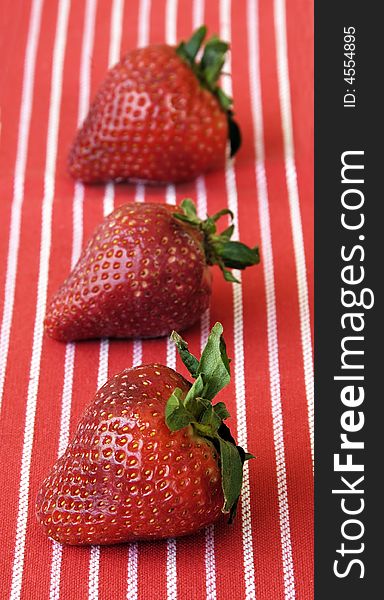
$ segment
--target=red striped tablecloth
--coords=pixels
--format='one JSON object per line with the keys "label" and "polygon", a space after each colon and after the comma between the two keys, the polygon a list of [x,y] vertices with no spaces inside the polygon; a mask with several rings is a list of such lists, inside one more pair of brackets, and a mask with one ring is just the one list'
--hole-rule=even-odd
{"label": "red striped tablecloth", "polygon": [[[313,0],[246,0],[3,0],[0,30],[1,73],[0,315],[1,319],[0,365],[1,433],[1,598],[42,600],[201,599],[310,600],[313,596],[313,382],[312,349],[313,261]],[[125,201],[144,198],[174,202],[188,195],[196,199],[201,215],[227,206],[235,213],[238,234],[247,244],[261,243],[262,264],[243,273],[241,286],[225,283],[216,270],[211,313],[187,335],[196,354],[211,323],[220,320],[224,326],[234,376],[225,397],[239,443],[257,456],[246,469],[241,503],[235,525],[218,524],[190,538],[103,548],[64,548],[44,538],[34,518],[34,501],[39,484],[63,449],[89,399],[108,376],[130,365],[157,360],[181,367],[173,349],[165,339],[151,342],[108,341],[65,345],[44,337],[42,325],[47,300],[64,278],[84,242],[105,213]],[[89,101],[109,66],[128,48],[166,40],[172,44],[203,22],[233,45],[223,84],[233,97],[244,140],[236,162],[191,184],[159,189],[124,185],[91,187],[74,184],[66,172],[66,155],[78,122],[84,118]]]}

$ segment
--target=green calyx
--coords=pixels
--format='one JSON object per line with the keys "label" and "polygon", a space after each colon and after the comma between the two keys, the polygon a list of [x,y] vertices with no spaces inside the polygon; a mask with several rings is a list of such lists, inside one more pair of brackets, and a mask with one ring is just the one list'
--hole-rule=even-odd
{"label": "green calyx", "polygon": [[191,199],[184,199],[180,206],[182,213],[178,212],[172,213],[175,218],[186,223],[198,229],[203,233],[204,239],[204,247],[207,263],[211,265],[217,264],[220,268],[226,281],[239,283],[229,269],[238,269],[242,270],[249,266],[260,263],[260,257],[258,247],[251,248],[240,242],[230,240],[234,231],[234,225],[232,224],[226,229],[220,233],[217,233],[216,223],[223,215],[229,215],[233,220],[233,213],[228,209],[223,209],[214,215],[203,220],[198,217],[195,205]]}
{"label": "green calyx", "polygon": [[186,61],[198,79],[201,86],[210,91],[217,99],[220,105],[227,115],[228,123],[228,135],[230,143],[231,156],[235,155],[241,144],[241,135],[239,127],[233,118],[232,103],[232,98],[226,95],[223,90],[219,87],[218,83],[225,61],[225,57],[229,48],[229,44],[221,40],[216,36],[211,37],[204,45],[201,60],[196,63],[196,57],[203,43],[207,33],[207,29],[204,24],[195,31],[189,41],[180,43],[176,50],[177,54]]}
{"label": "green calyx", "polygon": [[253,457],[236,444],[228,428],[223,421],[230,416],[224,402],[219,402],[213,405],[212,401],[216,394],[230,382],[230,368],[224,340],[222,336],[223,330],[221,323],[216,323],[211,331],[201,356],[200,361],[188,351],[188,345],[176,332],[172,332],[171,338],[175,343],[182,360],[195,381],[186,395],[178,387],[174,390],[167,402],[165,410],[165,421],[171,431],[176,431],[191,425],[196,434],[212,442],[220,457],[220,461],[224,502],[222,511],[229,514],[229,520],[232,521],[235,514],[238,501],[241,492],[244,462]]}

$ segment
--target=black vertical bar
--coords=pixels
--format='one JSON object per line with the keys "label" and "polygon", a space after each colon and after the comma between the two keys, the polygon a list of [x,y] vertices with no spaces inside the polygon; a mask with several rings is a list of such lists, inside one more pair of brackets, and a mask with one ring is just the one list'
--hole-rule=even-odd
{"label": "black vertical bar", "polygon": [[[379,3],[338,0],[334,2],[315,0],[315,363],[316,428],[315,433],[315,599],[320,600],[369,600],[384,597],[382,585],[384,498],[382,490],[384,423],[382,418],[384,361],[383,356],[383,302],[382,293],[384,270],[383,187],[384,169],[382,165],[384,122],[383,73],[383,22],[379,15]],[[363,471],[335,471],[335,461],[345,465],[349,460]],[[350,449],[340,447],[344,440],[357,442],[357,446]],[[352,293],[344,295],[344,306],[342,300],[342,288]],[[364,400],[358,404],[359,393],[364,393]],[[343,159],[347,166],[342,175]],[[348,351],[342,362],[343,349]],[[362,282],[354,283],[363,275]],[[374,296],[374,306],[369,308]],[[355,208],[362,201],[362,208]]]}

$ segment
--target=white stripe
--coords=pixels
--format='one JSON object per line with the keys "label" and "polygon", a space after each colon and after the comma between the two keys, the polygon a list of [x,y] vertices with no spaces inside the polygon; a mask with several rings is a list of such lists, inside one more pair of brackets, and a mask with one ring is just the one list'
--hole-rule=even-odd
{"label": "white stripe", "polygon": [[[129,544],[128,559],[127,594],[127,600],[136,600],[138,596],[138,568],[139,548],[138,543],[133,542]],[[149,41],[149,28],[151,4],[150,0],[140,0],[138,28],[138,47],[143,47],[148,45]],[[135,339],[133,342],[133,352],[132,367],[139,366],[142,362],[142,343],[140,339]],[[135,202],[144,202],[145,198],[145,187],[143,183],[136,184]]]}
{"label": "white stripe", "polygon": [[206,600],[216,600],[217,595],[216,590],[216,572],[215,559],[214,536],[214,525],[211,525],[205,528],[205,558],[206,580]]}
{"label": "white stripe", "polygon": [[[234,322],[234,366],[237,418],[237,432],[238,444],[246,449],[248,445],[246,410],[246,399],[244,365],[244,342],[243,319],[242,281],[241,272],[235,269],[234,275],[241,282],[233,284]],[[253,543],[250,504],[250,486],[248,464],[245,463],[243,473],[243,482],[241,498],[242,535],[245,588],[245,600],[251,600],[256,598]],[[233,240],[239,240],[238,209],[238,200],[236,178],[233,162],[229,159],[226,170],[226,180],[228,200],[228,207],[234,215],[234,228]],[[220,0],[220,37],[226,41],[231,42],[231,0]],[[224,91],[227,95],[232,96],[232,81],[231,76],[223,77],[222,86]],[[223,72],[231,74],[231,56],[228,52]]]}
{"label": "white stripe", "polygon": [[[99,576],[100,554],[100,546],[95,545],[92,546],[90,551],[89,570],[88,593],[88,600],[98,600],[99,594]],[[108,339],[103,339],[100,341],[99,362],[97,384],[98,389],[108,380],[108,366],[109,344]]]}
{"label": "white stripe", "polygon": [[103,201],[103,213],[104,217],[108,215],[112,212],[114,208],[114,204],[115,190],[113,182],[108,182],[105,186],[105,191]]}
{"label": "white stripe", "polygon": [[[122,31],[122,25],[124,6],[124,0],[114,0],[112,5],[110,29],[110,38],[108,64],[109,68],[119,61],[120,51]],[[89,566],[88,596],[89,600],[97,600],[99,596],[99,571],[101,549],[99,545],[91,546]],[[108,379],[109,339],[102,339],[100,342],[97,388],[99,389]],[[115,191],[113,182],[106,183],[103,201],[103,213],[105,217],[113,211]]]}
{"label": "white stripe", "polygon": [[[206,584],[206,596],[207,600],[216,600],[217,595],[216,588],[216,568],[214,538],[214,524],[205,528],[205,562]],[[197,211],[200,218],[205,219],[207,216],[207,194],[204,176],[199,176],[196,181],[197,207]],[[197,29],[204,21],[204,11],[205,5],[204,0],[194,0],[193,5],[193,30]],[[210,313],[208,309],[201,317],[200,332],[200,348],[202,352],[206,344],[209,332]]]}
{"label": "white stripe", "polygon": [[[75,344],[68,342],[66,349],[64,371],[64,382],[62,396],[62,401],[60,427],[60,433],[58,449],[58,457],[62,455],[68,443],[69,435],[70,417],[72,397],[73,377],[75,350]],[[62,545],[54,541],[52,544],[52,551],[50,577],[50,591],[49,596],[50,600],[58,600],[60,596],[60,586],[61,574],[62,552],[63,550]]]}
{"label": "white stripe", "polygon": [[[177,547],[175,539],[169,538],[167,541],[167,600],[176,600],[177,596],[177,561],[176,557]],[[166,12],[165,33],[166,43],[172,45],[176,45],[177,29],[177,12],[178,4],[177,0],[167,0],[166,5]],[[168,367],[175,369],[176,365],[176,350],[175,346],[168,337],[166,344],[167,362]],[[175,185],[171,184],[166,187],[166,204],[176,204],[176,190]]]}
{"label": "white stripe", "polygon": [[[176,348],[175,344],[171,341],[169,335],[166,341],[166,360],[167,366],[175,370],[176,370]],[[175,204],[175,185],[168,185],[166,193],[166,204]],[[174,547],[170,554],[170,561],[174,555],[176,557],[176,542],[173,540],[169,540],[172,545],[174,542]],[[176,565],[177,564],[173,565],[173,569],[176,573]],[[168,567],[172,568],[171,562]]]}
{"label": "white stripe", "polygon": [[89,576],[88,597],[89,600],[98,600],[99,596],[99,577],[100,555],[100,546],[92,546],[90,550]]}
{"label": "white stripe", "polygon": [[[167,339],[167,366],[171,368],[176,370],[176,347],[169,337]],[[172,183],[171,185],[167,185],[166,196],[165,200],[167,204],[176,204],[176,191],[175,187]]]}
{"label": "white stripe", "polygon": [[84,185],[76,181],[75,186],[73,202],[73,240],[72,244],[71,267],[73,269],[79,258],[81,253],[83,240],[83,213],[84,191]]}
{"label": "white stripe", "polygon": [[299,304],[300,323],[305,385],[306,390],[309,430],[312,460],[312,464],[314,467],[314,378],[310,318],[306,264],[297,177],[295,161],[289,74],[286,26],[285,0],[274,0],[275,32],[277,60],[277,68],[284,147],[286,176],[295,259]]}
{"label": "white stripe", "polygon": [[197,206],[197,210],[198,214],[201,219],[205,219],[207,216],[207,194],[206,189],[205,180],[203,176],[199,176],[196,181]]}
{"label": "white stripe", "polygon": [[144,202],[145,200],[145,187],[143,183],[138,183],[136,186],[135,202]]}
{"label": "white stripe", "polygon": [[166,203],[168,204],[172,204],[172,205],[176,204],[176,189],[174,184],[168,184],[166,188]]}
{"label": "white stripe", "polygon": [[150,18],[151,4],[151,0],[140,0],[139,12],[138,35],[138,47],[144,47],[148,45],[149,41],[149,30]]}
{"label": "white stripe", "polygon": [[[66,349],[64,371],[64,382],[62,396],[62,401],[60,427],[60,432],[58,450],[58,457],[62,455],[68,443],[69,435],[70,417],[72,397],[73,377],[75,350],[75,344],[68,342]],[[50,592],[49,596],[50,600],[58,600],[60,596],[61,564],[62,562],[62,545],[54,541],[52,544],[52,551],[50,577]]]}
{"label": "white stripe", "polygon": [[200,26],[204,23],[204,4],[205,4],[204,0],[194,0],[193,5],[193,18],[192,16],[193,24],[193,30],[197,29]]}
{"label": "white stripe", "polygon": [[133,355],[132,366],[134,367],[138,366],[142,364],[142,345],[141,340],[137,339],[136,338],[133,342]]}
{"label": "white stripe", "polygon": [[[70,421],[72,398],[74,365],[75,357],[75,343],[67,343],[66,348],[64,371],[64,380],[62,396],[60,427],[58,450],[58,458],[64,453],[69,440]],[[81,251],[83,232],[83,210],[84,188],[82,184],[76,182],[73,203],[73,238],[72,247],[71,268],[73,268],[79,257]],[[58,600],[60,593],[61,563],[62,561],[62,545],[53,541],[51,565],[50,584],[50,600]]]}
{"label": "white stripe", "polygon": [[[175,370],[176,368],[176,348],[173,342],[168,337],[166,342],[167,346],[166,352],[167,356],[167,366]],[[166,204],[176,204],[176,190],[175,185],[169,184],[166,188]],[[174,542],[175,546],[170,555],[170,557],[176,554],[176,542]],[[172,0],[167,2],[167,9],[170,4],[176,4]],[[167,10],[167,18],[170,13],[174,16],[172,10]],[[167,19],[167,32],[169,27]],[[169,42],[167,37],[167,41]]]}
{"label": "white stripe", "polygon": [[[169,337],[167,339],[167,366],[173,369],[176,369],[176,348],[173,342],[172,343]],[[176,204],[176,190],[174,185],[172,184],[166,186],[166,203],[172,205]]]}
{"label": "white stripe", "polygon": [[138,596],[138,542],[130,543],[128,553],[128,569],[127,592],[126,600],[137,600]]}
{"label": "white stripe", "polygon": [[[110,39],[108,65],[110,69],[119,60],[122,34],[122,24],[124,9],[124,0],[114,0],[112,6],[110,30]],[[98,388],[102,386],[108,379],[108,366],[109,344],[108,339],[103,339],[100,343],[99,365],[98,374]],[[114,207],[115,188],[113,182],[108,182],[105,187],[105,191],[103,201],[103,212],[104,218],[113,211]]]}
{"label": "white stripe", "polygon": [[177,600],[177,577],[176,542],[175,538],[169,538],[167,541],[167,591],[167,600]]}
{"label": "white stripe", "polygon": [[109,339],[101,339],[100,343],[99,360],[98,372],[97,387],[98,389],[105,384],[108,379],[108,370],[109,348]]}
{"label": "white stripe", "polygon": [[90,88],[90,63],[93,49],[94,31],[95,16],[97,3],[97,0],[87,0],[85,12],[84,23],[83,43],[82,50],[80,72],[80,90],[79,97],[78,120],[78,125],[80,125],[87,115],[89,106]]}
{"label": "white stripe", "polygon": [[[216,600],[216,569],[215,558],[214,535],[214,526],[212,525],[205,528],[205,561],[206,583],[206,594],[207,600]],[[196,181],[197,205],[197,211],[200,218],[204,219],[207,215],[207,196],[204,176],[200,176]],[[210,312],[207,309],[201,318],[200,333],[200,348],[202,352],[206,344],[209,333]],[[194,29],[196,26],[196,21],[194,21]],[[199,17],[203,20],[203,14]],[[202,3],[196,2],[194,5]]]}
{"label": "white stripe", "polygon": [[34,432],[36,406],[39,380],[43,333],[43,322],[45,314],[51,240],[52,209],[54,197],[59,118],[60,112],[64,57],[70,4],[69,0],[61,0],[59,5],[52,66],[52,77],[45,166],[44,185],[44,194],[42,206],[41,240],[36,309],[26,411],[24,435],[20,475],[20,483],[14,559],[12,575],[11,600],[15,600],[20,597],[24,563],[26,530],[28,513],[30,470]]}
{"label": "white stripe", "polygon": [[172,369],[176,370],[176,350],[175,345],[170,339],[170,337],[167,338],[166,358],[166,362],[168,367]]}
{"label": "white stripe", "polygon": [[121,49],[122,25],[123,21],[124,9],[124,0],[114,0],[112,6],[111,23],[110,40],[109,53],[109,57],[108,62],[110,68],[119,61]]}
{"label": "white stripe", "polygon": [[[166,42],[169,44],[175,44],[176,42],[177,8],[177,0],[167,0],[166,9]],[[174,344],[168,337],[167,342],[167,366],[174,369],[176,368],[176,349]],[[166,188],[166,204],[176,204],[176,188],[174,184],[169,184]]]}
{"label": "white stripe", "polygon": [[[151,5],[151,0],[140,0],[138,28],[138,46],[141,47],[148,45],[149,41],[149,29]],[[140,339],[135,339],[133,342],[133,360],[132,367],[139,366],[142,362],[142,343]],[[135,202],[145,202],[145,185],[141,182],[136,184]]]}
{"label": "white stripe", "polygon": [[[124,0],[113,0],[112,10],[111,14],[110,35],[108,66],[110,68],[117,63],[120,57],[122,30],[122,25],[124,10]],[[105,187],[105,190],[103,204],[103,211],[104,217],[111,213],[114,208],[114,204],[115,190],[113,182],[108,182]]]}
{"label": "white stripe", "polygon": [[[139,546],[137,542],[129,543],[127,573],[127,600],[137,600],[138,596],[138,570]],[[138,47],[142,47],[148,45],[149,39],[149,32],[150,10],[151,5],[150,0],[140,0],[138,27]],[[133,347],[132,368],[141,365],[142,361],[142,343],[140,339],[133,339]],[[136,184],[135,202],[144,202],[145,198],[145,187],[143,183]]]}
{"label": "white stripe", "polygon": [[259,65],[258,29],[259,25],[257,0],[248,0],[248,12],[249,78],[250,82],[256,163],[256,177],[259,200],[259,215],[261,231],[261,246],[263,250],[263,268],[266,293],[269,366],[271,394],[272,416],[277,476],[278,499],[282,553],[284,587],[286,600],[293,600],[295,596],[295,587],[291,540],[288,498],[285,461],[285,455],[279,367],[278,342],[273,255],[270,222],[268,195],[264,159],[265,154],[264,145],[263,117]]}
{"label": "white stripe", "polygon": [[8,355],[10,334],[12,323],[19,249],[22,207],[24,198],[25,173],[30,129],[37,48],[40,32],[42,6],[44,0],[34,0],[31,9],[24,64],[21,103],[18,130],[17,152],[15,166],[9,240],[4,295],[3,314],[0,333],[0,409],[1,409]]}
{"label": "white stripe", "polygon": [[170,45],[176,45],[177,41],[177,20],[178,0],[167,0],[166,5],[166,14],[165,33],[166,43]]}
{"label": "white stripe", "polygon": [[[137,542],[133,542],[129,544],[128,559],[127,590],[127,600],[137,600],[138,594],[138,567],[139,547]],[[142,341],[139,339],[133,339],[133,347],[132,368],[142,364]],[[144,200],[145,190],[143,184],[137,184],[135,201],[139,202]]]}
{"label": "white stripe", "polygon": [[49,596],[50,600],[58,600],[60,597],[60,585],[61,575],[62,553],[62,545],[54,541],[52,544],[52,555],[51,564],[50,583],[50,587]]}
{"label": "white stripe", "polygon": [[208,308],[204,313],[201,318],[201,322],[200,326],[201,330],[200,339],[200,352],[202,353],[206,345],[208,338],[209,334],[210,320],[210,312]]}
{"label": "white stripe", "polygon": [[[216,583],[216,569],[214,531],[215,533],[214,525],[211,525],[205,528],[205,562],[206,584],[206,600],[216,600],[217,596]],[[200,347],[200,351],[202,352],[207,342],[209,332],[210,312],[208,309],[202,316],[201,320]],[[198,205],[199,203],[199,194],[198,196]]]}
{"label": "white stripe", "polygon": [[[78,126],[85,118],[89,103],[90,85],[90,66],[93,47],[96,0],[88,0],[85,11],[83,36],[80,71],[80,77],[78,111]],[[69,441],[70,421],[72,399],[75,352],[76,347],[74,343],[67,343],[66,348],[64,371],[64,379],[62,396],[60,430],[58,450],[58,457],[63,454]],[[83,216],[84,186],[77,181],[74,188],[73,207],[73,233],[71,263],[72,269],[80,257],[83,237]],[[60,588],[62,553],[62,546],[53,541],[50,580],[50,600],[58,600],[60,593]]]}
{"label": "white stripe", "polygon": [[[74,364],[75,356],[75,343],[67,343],[66,348],[64,371],[64,380],[62,396],[60,427],[58,450],[58,458],[64,453],[69,440],[70,420],[72,397]],[[84,189],[82,184],[76,182],[73,203],[73,235],[71,265],[72,269],[80,256],[83,232],[83,205]],[[50,584],[50,600],[58,600],[60,592],[61,564],[62,560],[62,545],[53,541],[51,565]]]}

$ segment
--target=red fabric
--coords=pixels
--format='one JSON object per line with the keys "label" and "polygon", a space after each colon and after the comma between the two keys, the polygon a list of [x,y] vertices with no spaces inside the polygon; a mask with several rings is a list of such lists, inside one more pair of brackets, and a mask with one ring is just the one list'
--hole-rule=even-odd
{"label": "red fabric", "polygon": [[[205,598],[216,599],[307,600],[313,599],[313,476],[311,452],[311,339],[307,334],[313,327],[313,12],[312,0],[290,0],[284,21],[283,0],[197,1],[143,0],[50,2],[34,0],[2,2],[0,33],[2,64],[0,76],[1,138],[0,181],[0,309],[1,321],[0,392],[2,396],[0,493],[2,536],[0,598],[84,600]],[[91,98],[102,80],[109,62],[112,11],[121,8],[121,52],[135,47],[147,30],[150,43],[189,35],[199,10],[211,32],[228,32],[232,43],[231,69],[236,116],[243,130],[243,145],[232,168],[204,177],[209,214],[231,203],[237,205],[240,237],[245,243],[261,245],[262,264],[245,272],[238,290],[215,273],[210,323],[223,322],[233,372],[232,383],[224,394],[234,429],[257,458],[249,462],[249,477],[235,523],[231,527],[222,522],[207,532],[177,541],[175,547],[165,542],[102,548],[97,562],[88,548],[64,548],[61,554],[41,532],[34,517],[34,500],[40,483],[56,459],[65,426],[61,421],[63,402],[70,402],[70,429],[71,433],[103,376],[99,342],[86,342],[66,351],[66,346],[42,336],[39,310],[70,270],[73,242],[82,230],[83,243],[103,216],[104,186],[85,187],[82,214],[74,236],[74,184],[66,172],[66,155],[77,126],[85,22],[93,5],[96,10],[90,71]],[[136,350],[132,341],[114,341],[109,344],[108,373],[112,374],[132,364]],[[142,362],[167,361],[167,342],[160,340],[142,343]],[[201,201],[201,182],[176,186],[177,201],[188,196]],[[69,11],[64,38],[62,74],[55,49],[66,5]],[[114,206],[135,198],[136,186],[120,185],[114,189]],[[199,353],[202,325],[185,334],[195,352]],[[31,23],[35,18],[36,66],[31,69]],[[167,190],[150,188],[145,191],[147,199],[163,201]],[[28,68],[32,90],[29,121],[26,85]],[[52,104],[58,108],[57,140],[53,134]],[[256,92],[260,75],[262,113],[258,111]],[[73,372],[65,368],[67,355],[74,351]],[[291,220],[297,198],[300,206],[295,229]],[[300,234],[304,240],[305,262],[300,262]],[[287,46],[279,55],[281,36],[286,34]],[[22,142],[26,143],[26,161],[23,169]],[[292,141],[287,133],[287,122],[293,124]],[[257,129],[257,115],[262,118],[263,131]],[[51,221],[49,196],[53,188]],[[281,85],[288,74],[289,88]]]}

